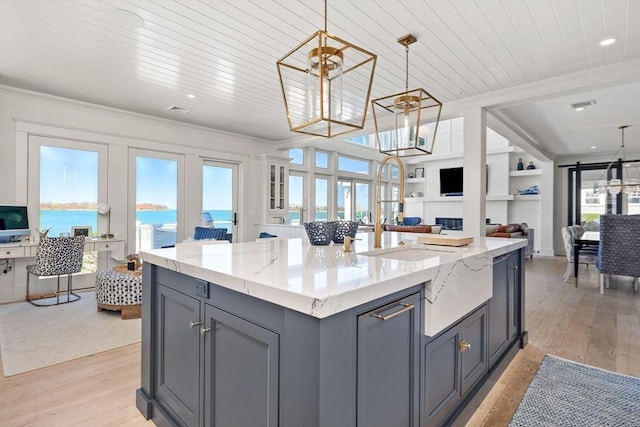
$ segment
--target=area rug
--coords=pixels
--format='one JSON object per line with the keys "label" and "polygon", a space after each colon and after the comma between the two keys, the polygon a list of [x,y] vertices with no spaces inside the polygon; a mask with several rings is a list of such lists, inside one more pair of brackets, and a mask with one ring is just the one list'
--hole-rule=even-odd
{"label": "area rug", "polygon": [[514,427],[519,426],[574,426],[578,427],[599,426],[613,426],[618,427],[629,426],[640,427],[640,379],[573,362],[552,356],[546,355],[538,371],[527,390],[515,413],[510,425]]}
{"label": "area rug", "polygon": [[27,302],[12,303],[0,306],[0,351],[5,377],[64,362],[137,342],[141,339],[141,319],[121,320],[119,312],[105,311],[97,312],[95,294],[91,292],[82,292],[80,301],[54,306],[36,307]]}

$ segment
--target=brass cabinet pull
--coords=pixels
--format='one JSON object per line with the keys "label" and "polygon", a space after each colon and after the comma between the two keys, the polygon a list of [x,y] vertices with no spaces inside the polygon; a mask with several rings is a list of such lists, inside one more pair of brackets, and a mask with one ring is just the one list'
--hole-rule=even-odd
{"label": "brass cabinet pull", "polygon": [[371,313],[371,317],[372,316],[383,321],[390,319],[398,315],[415,308],[414,304],[403,303],[399,303],[399,305],[403,307],[399,310],[385,316],[375,313]]}
{"label": "brass cabinet pull", "polygon": [[201,335],[205,335],[213,329],[209,328],[202,328],[201,331]]}
{"label": "brass cabinet pull", "polygon": [[189,324],[190,328],[193,328],[201,324],[202,322],[199,321],[197,322],[190,321]]}
{"label": "brass cabinet pull", "polygon": [[462,352],[469,350],[471,348],[471,344],[464,339],[459,342],[459,351]]}

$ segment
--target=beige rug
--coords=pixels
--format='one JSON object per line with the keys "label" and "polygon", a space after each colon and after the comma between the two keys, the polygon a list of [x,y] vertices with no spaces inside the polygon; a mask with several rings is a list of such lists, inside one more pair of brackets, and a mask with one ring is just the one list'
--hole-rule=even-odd
{"label": "beige rug", "polygon": [[62,305],[45,307],[36,307],[27,302],[0,305],[0,352],[2,360],[4,377],[9,376],[64,362],[141,341],[141,319],[121,320],[119,312],[105,311],[97,312],[94,292],[83,292],[79,301]]}

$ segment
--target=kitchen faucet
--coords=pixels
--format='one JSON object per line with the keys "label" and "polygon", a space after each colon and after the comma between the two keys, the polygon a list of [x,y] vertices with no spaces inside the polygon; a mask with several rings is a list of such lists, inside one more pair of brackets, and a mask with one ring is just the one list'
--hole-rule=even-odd
{"label": "kitchen faucet", "polygon": [[[400,158],[396,156],[386,156],[381,162],[378,170],[375,193],[376,193],[376,209],[374,231],[374,248],[381,248],[381,241],[383,229],[383,223],[381,223],[382,209],[382,202],[398,202],[398,221],[403,222],[404,202],[405,168]],[[399,196],[398,200],[381,200],[381,187],[382,173],[385,165],[389,160],[393,160],[398,164],[400,181]]]}

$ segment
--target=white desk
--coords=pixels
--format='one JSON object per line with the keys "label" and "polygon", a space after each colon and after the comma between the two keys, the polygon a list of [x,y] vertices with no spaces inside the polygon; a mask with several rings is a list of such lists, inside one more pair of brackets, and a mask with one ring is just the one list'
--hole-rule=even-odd
{"label": "white desk", "polygon": [[[124,240],[120,239],[105,239],[98,238],[94,239],[85,239],[85,252],[91,252],[95,251],[100,252],[111,252],[111,257],[122,261],[125,257],[124,250]],[[38,242],[17,242],[15,243],[8,243],[0,244],[0,259],[17,258],[22,258],[35,257],[37,252]]]}

